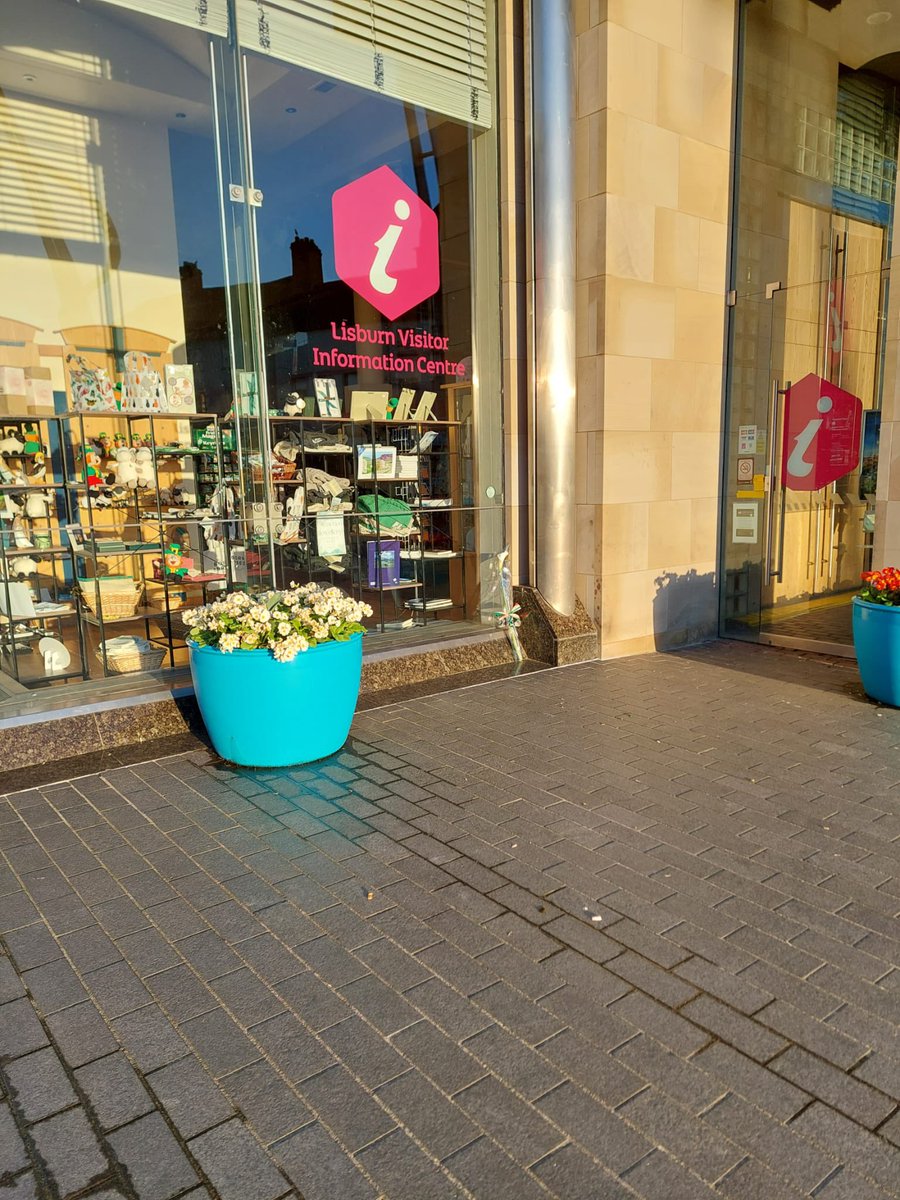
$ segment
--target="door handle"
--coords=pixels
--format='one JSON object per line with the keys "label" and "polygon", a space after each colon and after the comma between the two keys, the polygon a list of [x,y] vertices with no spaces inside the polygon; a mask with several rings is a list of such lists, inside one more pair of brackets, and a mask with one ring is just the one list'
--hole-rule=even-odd
{"label": "door handle", "polygon": [[[764,580],[767,585],[774,580],[781,581],[783,576],[785,515],[785,497],[786,489],[781,480],[779,449],[779,396],[786,396],[791,386],[790,381],[782,390],[777,379],[772,382],[769,415],[769,445],[768,466],[769,493],[766,517],[766,537],[764,567]],[[779,498],[777,567],[773,565],[773,552],[775,541],[775,515],[776,494]]]}

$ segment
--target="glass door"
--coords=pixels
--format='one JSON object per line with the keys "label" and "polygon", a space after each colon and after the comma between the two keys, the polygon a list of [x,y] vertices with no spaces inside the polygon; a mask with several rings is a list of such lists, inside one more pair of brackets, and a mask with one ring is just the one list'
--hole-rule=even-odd
{"label": "glass door", "polygon": [[[867,21],[858,0],[850,0],[824,15],[818,5],[800,3],[795,23],[761,5],[743,4],[740,51],[740,137],[735,198],[721,554],[721,630],[724,635],[852,653],[850,601],[875,552],[878,452],[882,398],[894,395],[896,371],[888,291],[900,127],[896,55],[884,54],[884,31]],[[881,480],[882,501],[890,491]]]}
{"label": "glass door", "polygon": [[791,272],[809,274],[810,283],[794,283],[771,296],[773,335],[770,341],[771,404],[767,422],[769,483],[759,632],[767,638],[797,638],[835,647],[851,645],[850,601],[870,557],[875,497],[861,478],[862,433],[879,406],[881,312],[883,301],[884,229],[844,216],[791,202]]}

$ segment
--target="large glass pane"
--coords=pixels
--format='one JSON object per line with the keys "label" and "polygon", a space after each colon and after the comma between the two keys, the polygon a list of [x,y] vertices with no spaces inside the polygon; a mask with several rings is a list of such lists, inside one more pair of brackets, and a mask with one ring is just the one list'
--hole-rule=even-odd
{"label": "large glass pane", "polygon": [[723,631],[735,636],[797,639],[838,648],[851,643],[849,601],[871,559],[875,524],[875,477],[882,400],[895,383],[886,377],[885,339],[898,146],[898,90],[900,50],[900,14],[872,19],[871,4],[850,0],[831,8],[806,0],[799,5],[743,5],[740,136],[735,219],[735,305],[732,309],[723,550]]}
{"label": "large glass pane", "polygon": [[[503,527],[493,520],[503,500],[499,456],[500,397],[494,370],[473,368],[474,139],[493,136],[428,111],[253,53],[246,58],[254,185],[262,195],[255,213],[266,398],[273,460],[268,512],[259,512],[259,541],[266,544],[278,580],[326,579],[354,592],[374,606],[373,627],[385,632],[481,617],[488,590],[482,559],[498,550]],[[484,254],[485,295],[497,294],[497,263]],[[497,349],[497,304],[479,335]]]}
{"label": "large glass pane", "polygon": [[[210,306],[209,296],[226,285],[217,104],[224,40],[190,25],[196,6],[185,5],[185,24],[165,21],[101,0],[4,0],[0,5],[0,278],[0,576],[0,699],[30,687],[185,663],[179,612],[232,573],[214,529],[202,518],[223,511],[222,482],[237,474],[229,439],[223,456],[221,437],[232,402],[230,305]],[[192,564],[192,576],[168,571],[162,553],[174,544]],[[122,654],[108,653],[111,640],[132,638]],[[46,637],[58,643],[49,658],[42,646]]]}

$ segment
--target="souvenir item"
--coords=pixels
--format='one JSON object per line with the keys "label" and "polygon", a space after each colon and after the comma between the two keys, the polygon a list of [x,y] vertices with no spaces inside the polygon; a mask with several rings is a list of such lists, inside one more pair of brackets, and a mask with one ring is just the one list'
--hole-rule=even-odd
{"label": "souvenir item", "polygon": [[77,411],[91,411],[98,412],[115,411],[121,407],[106,370],[92,367],[84,358],[78,355],[69,355],[67,361],[70,387],[73,408]]}
{"label": "souvenir item", "polygon": [[122,406],[129,411],[159,412],[166,410],[166,396],[161,377],[153,365],[149,355],[129,350],[124,357],[124,371],[122,381]]}
{"label": "souvenir item", "polygon": [[332,379],[315,379],[314,386],[318,416],[323,417],[337,418],[341,416],[341,405],[338,395],[336,381]]}
{"label": "souvenir item", "polygon": [[296,392],[290,392],[285,402],[283,410],[286,416],[291,416],[302,415],[306,407],[306,401]]}
{"label": "souvenir item", "polygon": [[389,391],[367,391],[353,390],[351,394],[350,419],[362,422],[373,419],[378,420],[384,419],[387,406],[390,396]]}
{"label": "souvenir item", "polygon": [[400,540],[383,540],[381,541],[368,541],[367,546],[367,562],[368,584],[373,588],[398,584],[400,580]]}
{"label": "souvenir item", "polygon": [[193,366],[186,364],[166,364],[165,369],[166,392],[169,411],[173,413],[196,412],[196,398],[194,384]]}
{"label": "souvenir item", "polygon": [[47,516],[48,508],[52,500],[52,496],[43,492],[30,492],[26,498],[25,505],[25,515],[30,518],[43,518]]}
{"label": "souvenir item", "polygon": [[134,448],[123,446],[115,451],[115,469],[116,483],[122,488],[137,488],[138,476],[136,466],[136,453]]}
{"label": "souvenir item", "polygon": [[136,451],[135,460],[135,466],[137,486],[141,488],[146,488],[151,486],[154,480],[153,461],[153,452],[148,446],[142,446]]}
{"label": "souvenir item", "polygon": [[357,476],[359,480],[392,479],[396,476],[397,454],[396,447],[388,447],[368,444],[357,447]]}
{"label": "souvenir item", "polygon": [[42,654],[45,672],[49,674],[63,671],[71,664],[71,655],[64,643],[52,637],[47,636],[40,639],[38,643],[38,651]]}

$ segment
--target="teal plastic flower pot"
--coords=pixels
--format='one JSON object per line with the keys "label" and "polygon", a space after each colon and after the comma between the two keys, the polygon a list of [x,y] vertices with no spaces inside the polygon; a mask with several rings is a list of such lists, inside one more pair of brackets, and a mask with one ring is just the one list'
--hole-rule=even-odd
{"label": "teal plastic flower pot", "polygon": [[299,654],[290,662],[278,662],[268,650],[224,652],[189,642],[190,663],[196,699],[214,749],[224,760],[246,767],[285,767],[319,760],[339,751],[348,737],[359,693],[362,659],[362,634],[355,634],[346,642],[326,642]]}
{"label": "teal plastic flower pot", "polygon": [[852,603],[852,631],[858,666],[864,690],[871,698],[895,707],[900,707],[900,608],[872,603],[855,596]]}

